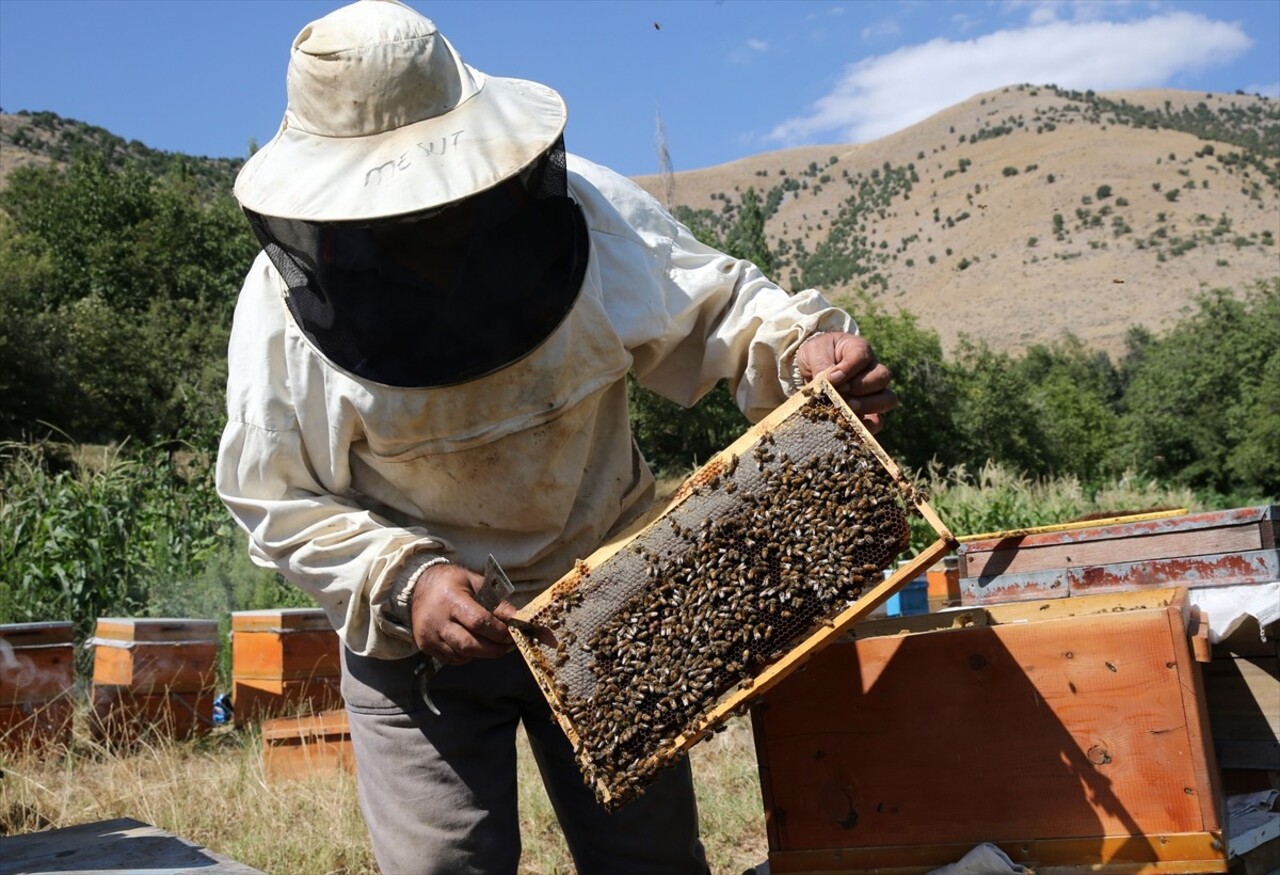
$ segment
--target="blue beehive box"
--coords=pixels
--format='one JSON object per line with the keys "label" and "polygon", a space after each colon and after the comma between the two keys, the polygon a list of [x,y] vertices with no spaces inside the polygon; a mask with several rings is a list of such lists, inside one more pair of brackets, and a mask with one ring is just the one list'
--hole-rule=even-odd
{"label": "blue beehive box", "polygon": [[884,616],[894,617],[929,613],[928,597],[927,578],[922,577],[911,581],[892,595],[884,604]]}

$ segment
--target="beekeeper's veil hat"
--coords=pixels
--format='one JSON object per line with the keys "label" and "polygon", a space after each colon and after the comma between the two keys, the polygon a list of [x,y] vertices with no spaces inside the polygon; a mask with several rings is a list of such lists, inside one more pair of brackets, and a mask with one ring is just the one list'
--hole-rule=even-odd
{"label": "beekeeper's veil hat", "polygon": [[263,215],[320,222],[360,221],[425,211],[483,192],[525,169],[559,140],[567,120],[564,102],[553,89],[530,81],[488,76],[467,65],[429,19],[397,0],[357,0],[305,26],[294,40],[287,72],[287,109],[279,132],[247,161],[237,179],[234,192],[242,207]]}

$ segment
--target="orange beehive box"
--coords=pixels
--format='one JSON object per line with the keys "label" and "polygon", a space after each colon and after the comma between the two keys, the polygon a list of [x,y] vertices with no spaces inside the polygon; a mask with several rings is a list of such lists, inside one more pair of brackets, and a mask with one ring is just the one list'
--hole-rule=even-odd
{"label": "orange beehive box", "polygon": [[218,647],[216,620],[168,618],[100,618],[97,623],[94,639],[94,686],[125,686],[134,691],[196,692],[212,688]]}
{"label": "orange beehive box", "polygon": [[236,725],[295,711],[324,711],[340,707],[340,639],[320,608],[294,608],[236,612],[232,614],[232,698]]}
{"label": "orange beehive box", "polygon": [[928,602],[930,610],[934,611],[960,604],[961,598],[958,559],[955,555],[948,555],[926,572]]}
{"label": "orange beehive box", "polygon": [[767,693],[753,717],[770,852],[773,873],[922,873],[959,860],[979,843],[994,842],[1016,863],[1052,873],[1226,872],[1224,819],[1199,670],[1188,639],[1189,613],[1184,589],[1167,589],[969,609],[973,624],[903,635],[881,620],[855,628],[856,638],[829,647]]}
{"label": "orange beehive box", "polygon": [[340,709],[313,714],[272,719],[262,722],[264,769],[267,779],[274,781],[286,779],[354,772],[355,761],[351,743],[348,719],[345,710]]}
{"label": "orange beehive box", "polygon": [[40,748],[51,743],[67,744],[70,740],[73,705],[71,698],[75,680],[73,630],[70,621],[57,621],[0,625],[0,747],[10,751]]}
{"label": "orange beehive box", "polygon": [[180,738],[204,732],[211,726],[218,642],[216,621],[179,618],[100,618],[95,629],[92,697],[95,733],[112,740],[126,741],[147,730]]}

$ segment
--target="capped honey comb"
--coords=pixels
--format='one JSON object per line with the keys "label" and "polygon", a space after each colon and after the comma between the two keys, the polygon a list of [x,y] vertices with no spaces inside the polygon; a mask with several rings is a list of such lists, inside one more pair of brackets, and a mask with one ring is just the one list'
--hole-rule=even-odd
{"label": "capped honey comb", "polygon": [[[654,511],[625,536],[595,552],[523,610],[512,634],[575,750],[584,778],[605,807],[616,808],[638,795],[656,774],[774,683],[955,545],[950,533],[830,385],[821,380],[798,394],[692,475],[665,508]],[[940,540],[889,579],[883,574],[909,546],[909,514],[923,515],[939,534]]]}

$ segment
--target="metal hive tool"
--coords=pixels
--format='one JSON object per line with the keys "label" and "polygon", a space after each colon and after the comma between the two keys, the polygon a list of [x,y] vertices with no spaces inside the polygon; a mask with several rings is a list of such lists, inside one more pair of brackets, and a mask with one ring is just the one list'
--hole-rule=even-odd
{"label": "metal hive tool", "polygon": [[[585,780],[606,807],[617,808],[636,796],[664,768],[892,594],[956,545],[951,534],[831,386],[822,379],[788,401],[692,475],[664,508],[657,508],[621,537],[593,554],[522,610],[512,635],[575,749]],[[885,580],[883,573],[909,546],[909,513],[924,516],[940,539]],[[526,623],[546,630],[534,635]]]}

